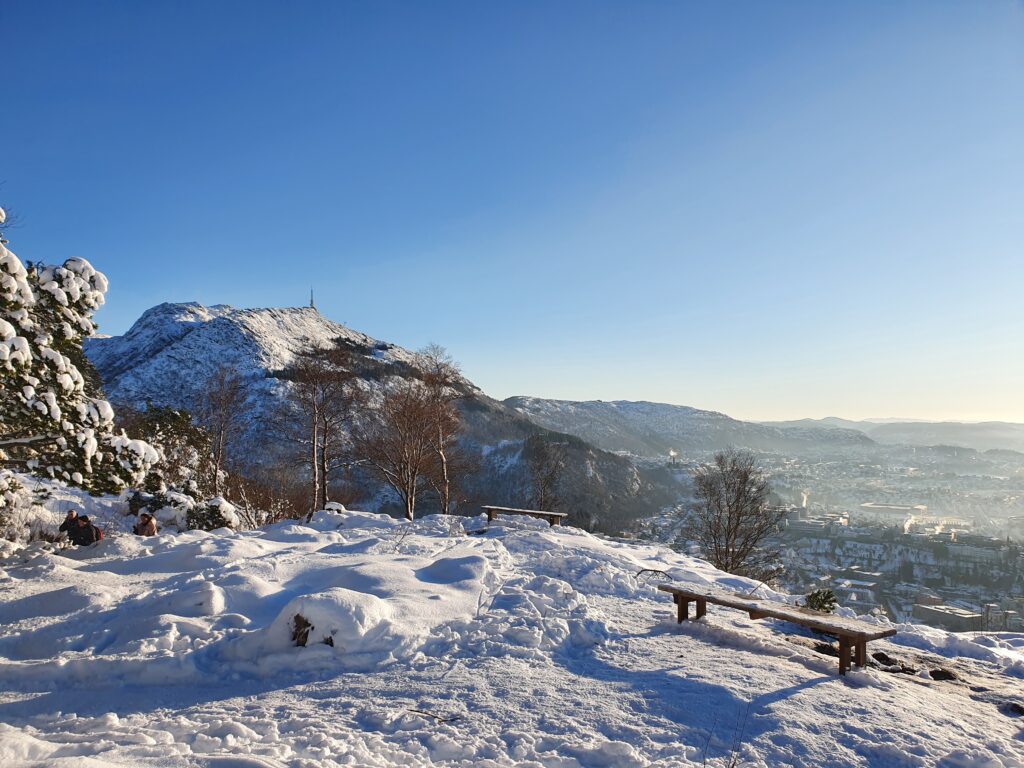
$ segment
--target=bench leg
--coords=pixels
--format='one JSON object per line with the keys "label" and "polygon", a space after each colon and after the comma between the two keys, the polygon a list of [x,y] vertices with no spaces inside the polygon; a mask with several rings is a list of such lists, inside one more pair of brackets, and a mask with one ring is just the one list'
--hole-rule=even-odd
{"label": "bench leg", "polygon": [[677,606],[677,623],[681,623],[688,618],[688,609],[690,601],[684,599],[680,596],[677,595],[675,599]]}
{"label": "bench leg", "polygon": [[855,645],[855,662],[858,667],[866,667],[866,640],[858,640]]}
{"label": "bench leg", "polygon": [[848,637],[844,636],[839,636],[839,675],[845,675],[850,665],[850,642]]}
{"label": "bench leg", "polygon": [[699,599],[696,602],[696,619],[700,619],[706,615],[706,609],[707,601]]}

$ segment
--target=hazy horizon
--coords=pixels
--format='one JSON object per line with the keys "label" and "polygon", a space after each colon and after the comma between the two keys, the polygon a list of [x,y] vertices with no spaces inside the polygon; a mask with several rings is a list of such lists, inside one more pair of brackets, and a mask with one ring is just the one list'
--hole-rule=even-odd
{"label": "hazy horizon", "polygon": [[411,349],[436,341],[449,349],[488,394],[679,403],[753,421],[842,416],[1024,423],[1024,315],[1018,310],[1024,275],[1024,5],[1006,0],[991,3],[785,4],[377,4],[309,3],[293,14],[270,2],[144,4],[8,3],[0,7],[9,77],[4,95],[0,204],[19,215],[10,246],[22,259],[52,262],[83,255],[111,279],[108,305],[97,315],[104,333],[120,334],[150,305],[187,298],[210,304],[285,306],[305,303],[312,283],[325,316]]}

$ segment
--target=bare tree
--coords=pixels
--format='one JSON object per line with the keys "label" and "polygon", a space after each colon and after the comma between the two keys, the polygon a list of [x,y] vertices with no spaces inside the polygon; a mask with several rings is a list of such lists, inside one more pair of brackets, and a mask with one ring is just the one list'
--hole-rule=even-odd
{"label": "bare tree", "polygon": [[374,419],[356,431],[354,451],[370,469],[397,493],[404,505],[406,519],[414,520],[417,496],[436,458],[435,436],[436,432],[433,416],[433,404],[427,388],[416,380],[403,380],[396,385],[386,390]]}
{"label": "bare tree", "polygon": [[248,408],[247,393],[244,380],[234,368],[222,364],[211,374],[196,403],[196,412],[198,420],[211,437],[214,468],[214,494],[222,494],[224,482],[223,473],[230,448],[243,431]]}
{"label": "bare tree", "polygon": [[535,509],[547,511],[558,511],[561,505],[560,488],[561,478],[565,471],[566,455],[564,446],[553,442],[541,435],[534,435],[528,438],[524,446],[524,455],[529,471],[531,486],[529,504]]}
{"label": "bare tree", "polygon": [[342,463],[346,435],[361,396],[349,351],[339,348],[300,353],[284,375],[293,382],[288,392],[289,410],[293,426],[300,426],[290,431],[291,439],[303,448],[305,455],[303,463],[309,471],[309,518],[318,509],[324,508],[329,498],[329,482],[332,471]]}
{"label": "bare tree", "polygon": [[424,382],[429,408],[429,419],[432,431],[432,444],[435,460],[428,468],[425,479],[437,495],[442,514],[450,514],[455,500],[453,496],[463,476],[470,471],[473,464],[460,445],[458,439],[462,429],[461,419],[456,403],[462,396],[458,388],[461,377],[459,366],[442,346],[431,344],[420,352],[424,362]]}
{"label": "bare tree", "polygon": [[269,468],[263,471],[259,480],[233,475],[229,478],[229,492],[242,523],[241,528],[250,530],[294,516],[294,512],[290,497],[293,491],[292,480],[288,473],[277,468]]}
{"label": "bare tree", "polygon": [[779,549],[767,546],[767,539],[776,532],[785,515],[785,510],[769,506],[770,485],[766,476],[757,466],[753,454],[730,449],[716,454],[712,464],[703,466],[694,471],[693,478],[696,502],[686,533],[698,543],[709,562],[723,571],[767,582],[778,575]]}

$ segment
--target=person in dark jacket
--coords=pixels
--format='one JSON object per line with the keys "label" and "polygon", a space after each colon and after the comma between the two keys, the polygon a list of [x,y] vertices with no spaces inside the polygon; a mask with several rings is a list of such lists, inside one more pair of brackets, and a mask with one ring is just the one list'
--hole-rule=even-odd
{"label": "person in dark jacket", "polygon": [[66,532],[69,540],[73,545],[82,546],[92,544],[100,540],[100,535],[98,530],[90,521],[88,516],[78,514],[73,510],[68,513],[64,523],[60,526],[60,530]]}
{"label": "person in dark jacket", "polygon": [[77,517],[78,526],[72,530],[75,535],[69,532],[69,538],[74,545],[81,546],[92,544],[100,540],[100,535],[99,531],[90,521],[89,516],[81,515]]}
{"label": "person in dark jacket", "polygon": [[67,533],[70,539],[71,532],[70,534],[71,529],[77,527],[77,510],[72,509],[67,512],[65,520],[59,527],[59,531],[63,533]]}

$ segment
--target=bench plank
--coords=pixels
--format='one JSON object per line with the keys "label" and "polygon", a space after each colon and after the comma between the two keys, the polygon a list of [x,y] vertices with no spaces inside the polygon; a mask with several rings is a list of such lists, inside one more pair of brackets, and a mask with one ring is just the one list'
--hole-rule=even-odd
{"label": "bench plank", "polygon": [[853,663],[861,667],[866,666],[866,642],[895,635],[896,629],[886,629],[862,620],[835,616],[814,610],[736,594],[712,587],[682,587],[663,584],[658,586],[658,590],[671,594],[677,606],[677,621],[681,623],[688,618],[690,602],[697,602],[697,619],[705,615],[708,602],[744,611],[753,619],[774,618],[786,621],[837,637],[839,641],[839,673],[843,676]]}
{"label": "bench plank", "polygon": [[494,520],[498,514],[517,514],[530,516],[547,520],[551,526],[560,524],[563,518],[568,517],[567,513],[552,512],[540,510],[535,510],[486,505],[482,505],[482,508],[485,512],[489,522]]}
{"label": "bench plank", "polygon": [[701,600],[744,611],[756,618],[776,618],[798,624],[830,634],[845,635],[852,639],[868,641],[896,635],[896,629],[887,629],[858,619],[835,616],[806,608],[788,605],[772,601],[738,595],[714,588],[686,588],[663,584],[658,586],[659,590],[695,601]]}

